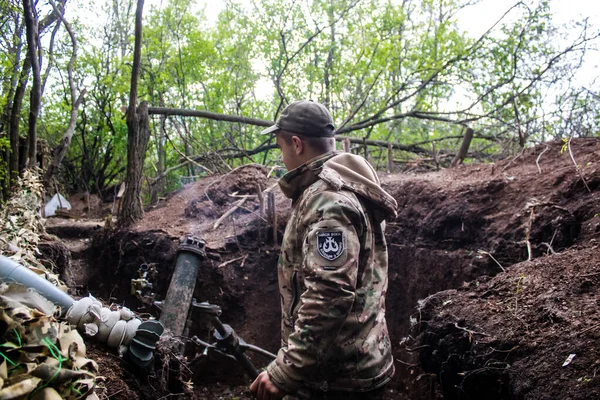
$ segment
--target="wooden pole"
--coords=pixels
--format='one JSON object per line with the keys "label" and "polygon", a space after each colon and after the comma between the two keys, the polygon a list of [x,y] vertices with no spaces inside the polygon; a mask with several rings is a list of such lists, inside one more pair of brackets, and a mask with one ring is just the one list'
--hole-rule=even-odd
{"label": "wooden pole", "polygon": [[273,192],[269,192],[268,195],[268,205],[270,218],[272,225],[272,233],[273,243],[276,247],[278,243],[277,234],[277,217],[276,208],[275,195]]}
{"label": "wooden pole", "polygon": [[258,183],[256,186],[256,191],[259,202],[259,212],[261,217],[265,217],[265,207],[264,194],[262,190],[262,186]]}
{"label": "wooden pole", "polygon": [[61,196],[58,189],[58,186],[55,179],[54,182],[53,180],[55,190],[59,204],[59,206],[62,210],[63,207],[61,199]]}
{"label": "wooden pole", "polygon": [[433,142],[432,145],[432,153],[434,162],[437,170],[439,171],[440,169],[439,152],[437,151],[435,142]]}
{"label": "wooden pole", "polygon": [[472,140],[474,136],[474,130],[467,126],[460,149],[451,163],[451,168],[462,163],[469,149]]}
{"label": "wooden pole", "polygon": [[347,137],[343,139],[343,146],[344,152],[349,153],[350,151],[350,146],[351,142],[350,141]]}
{"label": "wooden pole", "polygon": [[393,147],[391,143],[388,143],[388,173],[392,173],[393,171],[394,164],[393,155]]}

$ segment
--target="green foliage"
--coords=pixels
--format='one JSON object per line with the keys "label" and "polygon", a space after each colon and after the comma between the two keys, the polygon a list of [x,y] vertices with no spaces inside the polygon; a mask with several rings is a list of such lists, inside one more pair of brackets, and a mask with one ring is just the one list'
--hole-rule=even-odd
{"label": "green foliage", "polygon": [[[382,0],[316,0],[304,3],[293,0],[264,0],[206,3],[208,7],[220,7],[218,17],[210,22],[195,0],[163,0],[144,9],[141,75],[137,95],[151,106],[205,110],[218,113],[274,120],[285,105],[298,98],[311,98],[327,104],[337,122],[354,137],[418,145],[436,151],[455,152],[461,140],[447,139],[461,134],[465,125],[496,139],[498,143],[476,138],[472,143],[472,156],[484,157],[500,148],[510,148],[520,134],[532,142],[571,134],[587,136],[599,135],[600,107],[598,96],[569,83],[572,60],[566,56],[585,49],[585,40],[565,52],[557,45],[558,31],[552,24],[548,0],[517,3],[507,18],[482,39],[472,38],[459,28],[456,15],[468,4],[467,0],[408,0],[401,2]],[[99,192],[124,180],[127,148],[127,128],[122,108],[128,105],[131,71],[135,4],[132,0],[82,1],[81,21],[70,21],[81,45],[75,70],[77,86],[88,90],[64,167],[73,187]],[[256,126],[197,118],[152,116],[152,137],[144,171],[149,180],[167,174],[153,194],[176,188],[187,181],[180,176],[198,176],[207,172],[193,164],[171,171],[188,157],[200,156],[195,161],[213,171],[249,162],[276,164],[280,155],[274,151],[248,155],[243,154],[265,144]],[[57,144],[65,130],[71,106],[65,72],[70,52],[70,41],[63,31],[59,32],[55,52],[56,66],[46,91],[40,133],[52,145]],[[17,46],[16,37],[11,44],[3,42],[0,53],[1,109],[8,103],[12,69],[17,61],[16,52],[5,50]],[[17,31],[20,2],[13,0],[0,5],[3,41]],[[555,96],[560,107],[548,108],[549,93],[557,88],[556,82],[565,82],[565,89]],[[98,12],[100,16],[91,24],[88,14]]]}
{"label": "green foliage", "polygon": [[564,138],[562,139],[563,145],[561,147],[560,153],[562,154],[568,151],[569,142],[569,138]]}

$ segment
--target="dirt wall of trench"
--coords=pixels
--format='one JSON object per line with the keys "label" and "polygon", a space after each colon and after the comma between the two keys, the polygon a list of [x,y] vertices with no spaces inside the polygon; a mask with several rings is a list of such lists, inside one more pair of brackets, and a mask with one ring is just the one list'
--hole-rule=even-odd
{"label": "dirt wall of trench", "polygon": [[[389,288],[387,296],[388,322],[397,360],[397,376],[392,385],[396,394],[388,398],[432,399],[441,393],[438,376],[413,364],[418,362],[416,352],[407,352],[404,343],[418,314],[418,301],[443,290],[457,288],[482,276],[493,276],[530,257],[537,258],[597,239],[596,231],[590,225],[598,212],[600,139],[573,140],[572,148],[585,180],[585,184],[568,154],[561,153],[561,141],[526,150],[518,157],[491,165],[472,165],[420,175],[382,175],[383,186],[399,201],[398,219],[389,222],[386,234],[389,246]],[[220,305],[223,309],[223,320],[231,324],[246,341],[275,352],[279,346],[279,302],[276,267],[278,250],[269,239],[272,235],[268,223],[259,216],[259,199],[252,197],[217,229],[213,229],[214,222],[230,208],[241,192],[253,196],[253,188],[271,185],[275,180],[263,177],[264,170],[245,171],[242,180],[234,172],[219,178],[219,201],[208,200],[207,193],[214,194],[215,179],[209,179],[191,184],[169,198],[167,202],[147,212],[143,221],[131,230],[113,233],[105,231],[95,236],[88,260],[98,275],[83,284],[89,291],[102,298],[140,307],[147,312],[155,312],[137,301],[129,292],[130,279],[135,277],[140,263],[153,264],[157,270],[153,286],[158,299],[164,298],[175,263],[178,238],[185,233],[192,233],[207,240],[209,257],[202,263],[195,292],[196,299]],[[276,199],[280,240],[289,211],[289,202],[278,192]],[[191,325],[188,334],[204,334],[205,330],[199,322]],[[240,182],[245,182],[245,188],[240,192]]]}

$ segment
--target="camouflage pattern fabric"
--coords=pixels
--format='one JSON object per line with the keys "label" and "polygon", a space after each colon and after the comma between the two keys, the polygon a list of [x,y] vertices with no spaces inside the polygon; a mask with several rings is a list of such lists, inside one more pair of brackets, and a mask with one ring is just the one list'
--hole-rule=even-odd
{"label": "camouflage pattern fabric", "polygon": [[98,398],[94,392],[98,367],[94,361],[85,357],[86,347],[79,333],[66,322],[58,322],[54,317],[52,312],[48,313],[51,303],[35,292],[14,284],[1,284],[0,289],[0,399],[37,399],[42,400],[65,399],[86,399],[90,400]]}
{"label": "camouflage pattern fabric", "polygon": [[[55,305],[36,292],[16,284],[0,284],[0,399],[30,399],[34,400],[85,399],[91,400],[99,398],[95,393],[97,365],[94,361],[86,358],[86,347],[79,333],[65,322],[58,322],[54,316],[59,314]],[[25,171],[11,197],[0,212],[0,255],[5,255],[15,261],[22,263],[34,272],[66,292],[67,288],[57,275],[48,270],[36,257],[40,253],[37,247],[45,231],[40,212],[43,204],[44,190],[39,169]]]}
{"label": "camouflage pattern fabric", "polygon": [[385,293],[387,289],[387,251],[384,233],[386,218],[396,218],[396,201],[380,187],[378,177],[370,165],[361,157],[346,153],[327,153],[286,174],[279,182],[281,189],[293,202],[292,214],[287,224],[278,265],[278,272],[282,311],[282,346],[275,360],[267,368],[271,380],[279,387],[289,393],[293,393],[303,386],[324,391],[371,391],[387,383],[394,372],[392,353],[385,317]]}

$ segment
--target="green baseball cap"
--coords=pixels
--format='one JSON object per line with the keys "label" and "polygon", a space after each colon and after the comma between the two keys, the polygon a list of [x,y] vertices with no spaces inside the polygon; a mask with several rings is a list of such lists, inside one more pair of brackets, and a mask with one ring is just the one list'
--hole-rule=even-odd
{"label": "green baseball cap", "polygon": [[335,129],[332,117],[325,106],[311,100],[298,100],[288,105],[282,112],[274,125],[262,131],[261,134],[268,134],[282,130],[301,135],[313,137],[333,137],[335,134]]}

